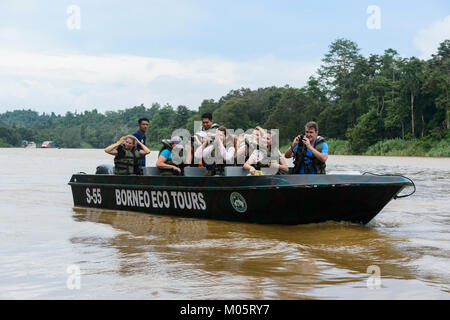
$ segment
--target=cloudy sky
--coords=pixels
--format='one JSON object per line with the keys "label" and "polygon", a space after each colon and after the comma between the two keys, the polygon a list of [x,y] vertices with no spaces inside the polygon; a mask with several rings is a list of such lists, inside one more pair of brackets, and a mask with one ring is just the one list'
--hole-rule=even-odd
{"label": "cloudy sky", "polygon": [[154,102],[176,106],[181,104],[196,110],[203,99],[217,99],[233,89],[289,85],[295,87],[303,86],[319,65],[331,42],[339,37],[357,42],[364,55],[381,54],[388,48],[396,49],[403,57],[429,58],[444,39],[450,39],[450,2],[446,0],[419,1],[415,0],[379,1],[352,0],[290,1],[238,0],[216,1],[210,0],[194,1],[161,0],[155,1],[29,0],[0,0],[0,112],[23,108],[63,114],[67,111],[81,111],[96,108],[100,111],[125,109],[142,103],[148,107]]}

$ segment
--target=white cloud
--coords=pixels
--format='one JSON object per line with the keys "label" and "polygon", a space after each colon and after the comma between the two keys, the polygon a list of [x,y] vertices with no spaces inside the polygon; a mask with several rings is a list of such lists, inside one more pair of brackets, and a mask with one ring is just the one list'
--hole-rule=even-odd
{"label": "white cloud", "polygon": [[420,30],[416,35],[414,39],[414,44],[417,49],[421,51],[420,59],[430,59],[432,54],[436,53],[440,43],[447,39],[450,39],[450,15],[440,20],[438,20],[428,27]]}
{"label": "white cloud", "polygon": [[302,87],[319,66],[320,61],[307,62],[278,60],[274,57],[266,56],[250,62],[240,62],[215,58],[194,59],[186,61],[126,55],[113,55],[95,56],[76,54],[52,55],[0,48],[0,112],[25,107],[39,111],[63,113],[69,110],[89,110],[94,108],[103,111],[129,107],[143,103],[148,106],[155,102],[162,104],[169,103],[175,106],[183,104],[196,109],[203,99],[217,99],[232,89],[247,87],[254,89],[273,85],[280,86],[287,84],[296,87]]}

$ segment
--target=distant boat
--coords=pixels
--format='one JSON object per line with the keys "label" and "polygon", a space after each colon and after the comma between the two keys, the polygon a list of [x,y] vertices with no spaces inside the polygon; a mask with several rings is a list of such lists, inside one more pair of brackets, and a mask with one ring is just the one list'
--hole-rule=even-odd
{"label": "distant boat", "polygon": [[25,148],[36,148],[36,143],[32,141],[23,140],[22,143],[22,147]]}
{"label": "distant boat", "polygon": [[41,146],[41,148],[57,148],[56,143],[53,141],[44,141]]}

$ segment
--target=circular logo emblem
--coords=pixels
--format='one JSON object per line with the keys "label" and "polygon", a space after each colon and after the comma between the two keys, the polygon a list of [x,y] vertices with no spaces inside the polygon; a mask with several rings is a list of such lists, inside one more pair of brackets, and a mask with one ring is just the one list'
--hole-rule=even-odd
{"label": "circular logo emblem", "polygon": [[233,207],[237,212],[242,213],[246,211],[247,209],[247,204],[245,199],[241,194],[237,192],[233,192],[230,196],[230,201]]}

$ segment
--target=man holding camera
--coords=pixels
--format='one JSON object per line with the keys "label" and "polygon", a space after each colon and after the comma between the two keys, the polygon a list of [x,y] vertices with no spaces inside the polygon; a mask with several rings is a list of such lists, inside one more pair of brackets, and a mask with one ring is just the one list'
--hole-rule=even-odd
{"label": "man holding camera", "polygon": [[285,158],[289,158],[294,157],[294,168],[292,173],[297,174],[326,174],[326,163],[328,156],[328,146],[325,142],[324,138],[318,135],[318,124],[312,121],[305,124],[305,135],[300,135],[295,138],[291,146],[285,153]]}

